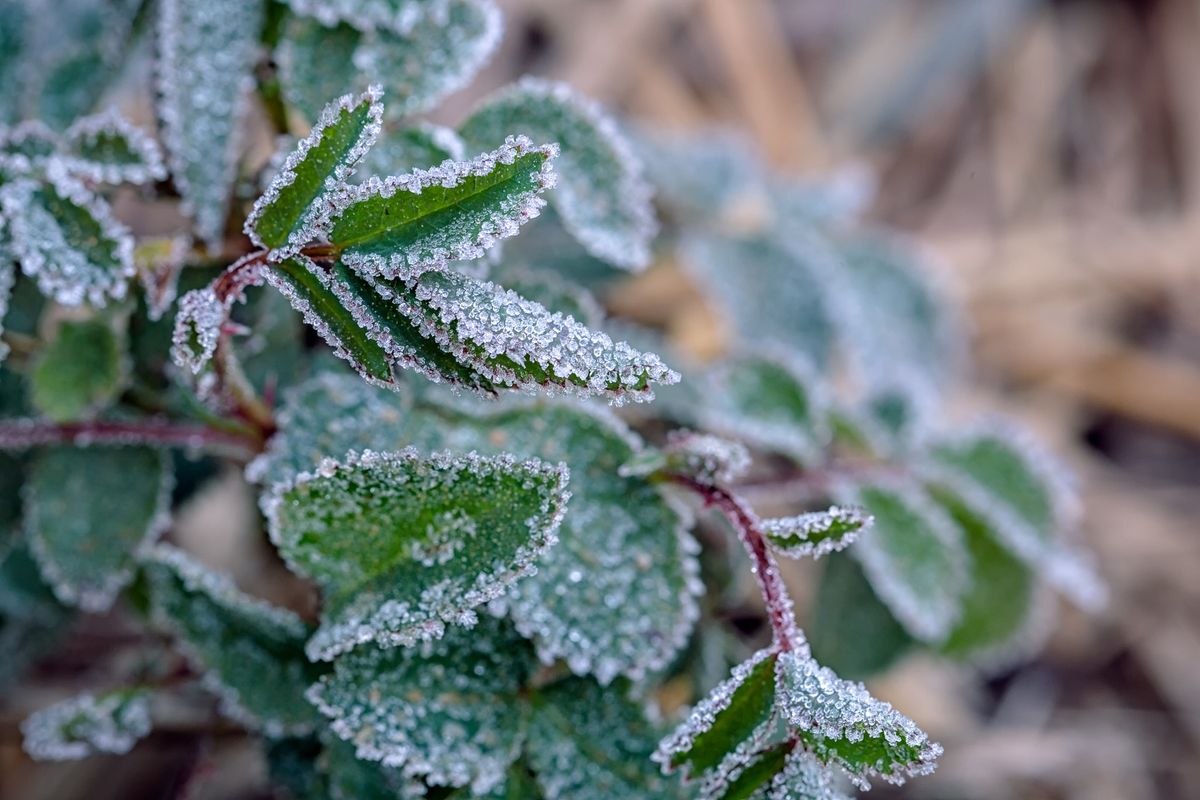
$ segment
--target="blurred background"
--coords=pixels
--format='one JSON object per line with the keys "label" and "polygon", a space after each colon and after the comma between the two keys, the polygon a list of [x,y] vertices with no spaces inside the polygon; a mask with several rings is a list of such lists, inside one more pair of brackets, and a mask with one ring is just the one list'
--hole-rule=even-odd
{"label": "blurred background", "polygon": [[[939,280],[961,308],[970,331],[971,370],[954,399],[963,409],[999,409],[1022,419],[1077,471],[1083,491],[1084,538],[1096,550],[1112,596],[1106,612],[1088,617],[1064,603],[1051,639],[1035,659],[993,675],[982,675],[926,655],[913,655],[870,684],[947,748],[936,773],[901,788],[875,787],[871,798],[1200,798],[1200,354],[1200,4],[1190,0],[622,0],[500,0],[508,22],[504,43],[482,75],[434,116],[455,123],[483,96],[525,72],[566,80],[639,125],[684,132],[718,127],[739,132],[778,170],[815,179],[835,178],[868,202],[865,219],[909,234],[933,255]],[[608,308],[667,331],[676,347],[702,358],[722,351],[721,325],[679,266],[667,258],[604,296]],[[9,708],[0,740],[0,797],[57,796],[50,773],[30,775]],[[202,797],[243,797],[255,756],[215,736],[221,772],[203,781]],[[220,519],[201,508],[179,527],[205,532],[227,527],[230,507],[252,519],[254,500],[234,487],[216,503]],[[125,786],[159,768],[154,759],[188,759],[185,732],[174,756],[169,731],[160,752],[121,760]],[[64,797],[100,781],[115,762],[99,760],[56,790]],[[788,575],[802,609],[812,590],[808,573]],[[57,668],[67,674],[88,656],[86,636]],[[158,223],[142,208],[144,229],[179,227],[175,216]],[[40,706],[36,684],[21,705]],[[148,104],[139,116],[135,120],[153,125]]]}

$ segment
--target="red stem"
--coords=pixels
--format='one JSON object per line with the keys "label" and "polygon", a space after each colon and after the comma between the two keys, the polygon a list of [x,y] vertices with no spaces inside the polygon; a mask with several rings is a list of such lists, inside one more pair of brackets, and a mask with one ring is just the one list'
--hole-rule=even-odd
{"label": "red stem", "polygon": [[760,586],[774,637],[776,648],[780,651],[791,651],[795,645],[797,633],[791,600],[760,528],[758,519],[742,500],[722,487],[697,480],[687,475],[670,473],[667,479],[692,491],[702,498],[706,506],[716,507],[724,514],[737,532],[753,563],[752,568]]}
{"label": "red stem", "polygon": [[0,449],[15,449],[52,444],[146,444],[203,449],[248,461],[260,451],[261,443],[252,437],[199,425],[181,424],[158,420],[122,421],[95,421],[57,424],[28,420],[11,420],[0,423]]}

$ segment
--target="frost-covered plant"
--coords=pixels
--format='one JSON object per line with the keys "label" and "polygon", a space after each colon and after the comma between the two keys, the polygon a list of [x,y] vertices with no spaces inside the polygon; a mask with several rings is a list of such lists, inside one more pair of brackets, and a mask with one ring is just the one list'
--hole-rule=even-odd
{"label": "frost-covered plant", "polygon": [[[989,667],[1028,651],[1053,586],[1089,607],[1103,592],[1070,532],[1072,486],[1044,452],[1010,422],[948,423],[940,401],[953,379],[961,335],[911,246],[853,221],[863,191],[853,179],[814,183],[771,175],[730,135],[671,137],[626,132],[600,107],[564,86],[528,78],[486,100],[454,130],[415,119],[478,72],[498,42],[502,19],[490,0],[158,0],[69,0],[49,23],[29,0],[0,0],[0,315],[5,325],[0,400],[0,682],[50,652],[75,614],[115,612],[141,620],[144,659],[112,659],[101,694],[81,694],[35,713],[22,726],[29,755],[56,760],[127,751],[154,729],[154,699],[197,682],[217,696],[219,712],[261,740],[275,788],[298,798],[838,798],[876,778],[897,783],[932,770],[941,748],[910,720],[851,680],[880,670],[916,645]],[[263,534],[292,573],[320,593],[319,612],[277,606],[170,542],[173,511],[224,464],[236,465],[259,492]],[[646,330],[606,318],[592,292],[673,252],[718,311],[734,346],[717,363],[690,365]],[[161,143],[113,111],[92,115],[110,76],[154,52]],[[191,230],[135,240],[108,202],[117,183],[142,184],[142,198],[177,196]],[[721,621],[743,565],[724,533],[737,537],[761,592],[770,637],[750,656]],[[778,559],[824,558],[810,644],[796,623]],[[255,97],[279,130],[280,153],[253,169],[238,134]],[[696,704],[665,719],[654,689],[677,677],[690,681]],[[717,509],[728,527],[697,527],[689,504]],[[761,519],[746,499],[762,495],[791,514]]]}

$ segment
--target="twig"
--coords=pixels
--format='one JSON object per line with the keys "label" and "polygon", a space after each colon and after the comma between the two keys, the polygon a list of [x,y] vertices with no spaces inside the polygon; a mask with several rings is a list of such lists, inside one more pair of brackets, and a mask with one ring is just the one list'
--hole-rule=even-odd
{"label": "twig", "polygon": [[99,445],[110,444],[124,445],[141,444],[197,449],[248,461],[261,450],[262,442],[253,437],[199,425],[184,424],[161,420],[116,421],[104,420],[56,424],[27,419],[0,421],[0,450],[12,450],[51,444]]}

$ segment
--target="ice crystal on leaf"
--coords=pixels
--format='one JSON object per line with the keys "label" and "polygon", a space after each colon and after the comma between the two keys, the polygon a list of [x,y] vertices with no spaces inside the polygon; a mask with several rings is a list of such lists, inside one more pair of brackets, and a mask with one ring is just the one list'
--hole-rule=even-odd
{"label": "ice crystal on leaf", "polygon": [[448,160],[461,162],[467,158],[465,146],[458,134],[452,129],[427,123],[421,123],[415,126],[385,132],[360,163],[355,176],[357,182],[359,177],[399,175],[439,165]]}
{"label": "ice crystal on leaf", "polygon": [[125,183],[144,184],[164,179],[167,173],[160,150],[153,139],[114,110],[110,109],[103,113],[79,119],[68,128],[64,135],[64,146],[61,158],[65,169],[72,174],[89,181],[112,184]]}
{"label": "ice crystal on leaf", "polygon": [[163,453],[142,447],[63,447],[44,449],[34,461],[25,490],[26,530],[33,552],[43,573],[59,600],[91,612],[103,612],[113,604],[119,591],[133,578],[136,553],[164,531],[169,521],[167,514],[173,482]]}
{"label": "ice crystal on leaf", "polygon": [[[726,483],[741,477],[749,469],[751,461],[749,452],[743,445],[716,436],[683,430],[669,432],[667,442],[663,449],[661,469],[686,475],[708,483]],[[637,474],[636,470],[625,469],[628,474]]]}
{"label": "ice crystal on leaf", "polygon": [[858,507],[834,505],[825,511],[804,513],[796,516],[770,519],[761,522],[764,536],[776,552],[789,558],[819,557],[844,549],[857,540],[863,532],[873,527],[873,517]]}
{"label": "ice crystal on leaf", "polygon": [[357,162],[363,157],[374,143],[381,129],[383,108],[381,90],[373,86],[363,96],[345,95],[325,107],[309,135],[298,143],[254,205],[244,224],[245,231],[258,247],[273,248],[272,260],[280,261],[294,254],[301,246],[318,236],[317,219],[326,219],[325,196],[342,188]]}
{"label": "ice crystal on leaf", "polygon": [[7,129],[0,127],[0,175],[4,172],[22,175],[43,169],[62,144],[61,139],[58,134],[43,123],[36,120],[27,120]]}
{"label": "ice crystal on leaf", "polygon": [[[383,646],[408,645],[442,635],[447,623],[469,625],[475,621],[474,608],[498,596],[516,580],[532,573],[539,558],[556,542],[556,532],[567,502],[567,470],[532,458],[521,461],[511,456],[452,455],[444,452],[423,458],[412,448],[394,453],[350,452],[343,462],[323,460],[312,473],[300,473],[290,483],[278,485],[267,507],[270,535],[293,570],[315,579],[325,591],[322,624],[306,648],[311,658],[327,660],[362,643],[374,641]],[[489,535],[464,537],[449,560],[431,564],[414,550],[414,545],[445,547],[451,533],[438,526],[454,511],[453,523],[459,535],[465,534],[464,518]]]}
{"label": "ice crystal on leaf", "polygon": [[539,141],[557,142],[561,148],[561,180],[550,196],[568,229],[591,254],[623,269],[641,270],[650,260],[650,241],[658,230],[651,203],[651,190],[643,178],[641,166],[623,134],[599,105],[563,84],[528,78],[484,101],[459,130],[469,146],[484,147],[508,134],[523,134]]}
{"label": "ice crystal on leaf", "polygon": [[328,27],[341,22],[349,23],[364,31],[382,28],[400,34],[409,33],[419,21],[428,18],[444,24],[453,0],[287,0],[287,4],[297,13],[315,18]]}
{"label": "ice crystal on leaf", "polygon": [[320,675],[321,669],[308,661],[302,648],[311,630],[296,614],[240,592],[228,576],[212,570],[177,548],[159,544],[143,556],[143,569],[149,585],[152,610],[157,621],[175,635],[182,650],[197,667],[204,670],[206,684],[220,699],[223,713],[243,724],[273,736],[308,732],[319,719],[314,709],[303,700],[307,687]]}
{"label": "ice crystal on leaf", "polygon": [[223,325],[228,316],[229,306],[220,298],[212,287],[189,291],[179,301],[172,342],[171,357],[177,365],[196,375],[210,361],[216,349]]}
{"label": "ice crystal on leaf", "polygon": [[98,696],[88,693],[78,695],[35,712],[21,723],[25,751],[33,758],[39,760],[75,760],[98,754],[123,754],[131,750],[138,740],[147,735],[151,728],[149,697],[144,691],[122,689]]}
{"label": "ice crystal on leaf", "polygon": [[[837,788],[833,774],[810,755],[800,750],[793,750],[784,757],[782,768],[747,800],[850,800],[849,796]],[[740,796],[732,792],[727,796],[735,797]]]}
{"label": "ice crystal on leaf", "polygon": [[890,783],[903,783],[907,778],[931,773],[943,748],[931,741],[911,720],[894,710],[890,705],[871,696],[862,684],[843,680],[804,653],[784,652],[777,659],[777,699],[784,719],[810,751],[823,762],[841,767],[860,788],[869,788],[868,779],[876,776]]}
{"label": "ice crystal on leaf", "polygon": [[134,275],[133,242],[126,228],[114,219],[107,204],[66,172],[63,165],[53,162],[47,169],[45,183],[22,179],[0,185],[0,213],[7,218],[12,247],[24,273],[34,279],[42,293],[65,305],[78,305],[85,302],[102,307],[110,299],[121,299],[126,295],[128,279]]}
{"label": "ice crystal on leaf", "polygon": [[312,688],[308,696],[327,717],[335,734],[354,745],[359,758],[372,760],[440,785],[471,787],[473,794],[484,794],[503,782],[508,767],[520,754],[525,738],[528,709],[520,692],[537,663],[532,651],[507,622],[486,617],[475,628],[449,630],[444,638],[410,647],[382,649],[369,644],[335,659],[333,671]]}
{"label": "ice crystal on leaf", "polygon": [[263,4],[241,0],[164,0],[159,4],[158,27],[158,111],[172,175],[200,237],[212,249],[217,249],[224,229],[239,150],[238,130],[248,93],[253,83],[252,68],[258,52],[260,31],[263,23]]}
{"label": "ice crystal on leaf", "polygon": [[503,146],[465,162],[444,162],[438,166],[384,179],[372,177],[360,185],[349,187],[336,201],[330,217],[329,238],[344,262],[366,277],[410,279],[430,269],[442,269],[451,261],[477,258],[502,239],[515,235],[523,224],[537,215],[544,202],[540,195],[554,184],[555,176],[549,161],[559,153],[555,145],[534,146],[530,140],[522,136],[505,138]]}

